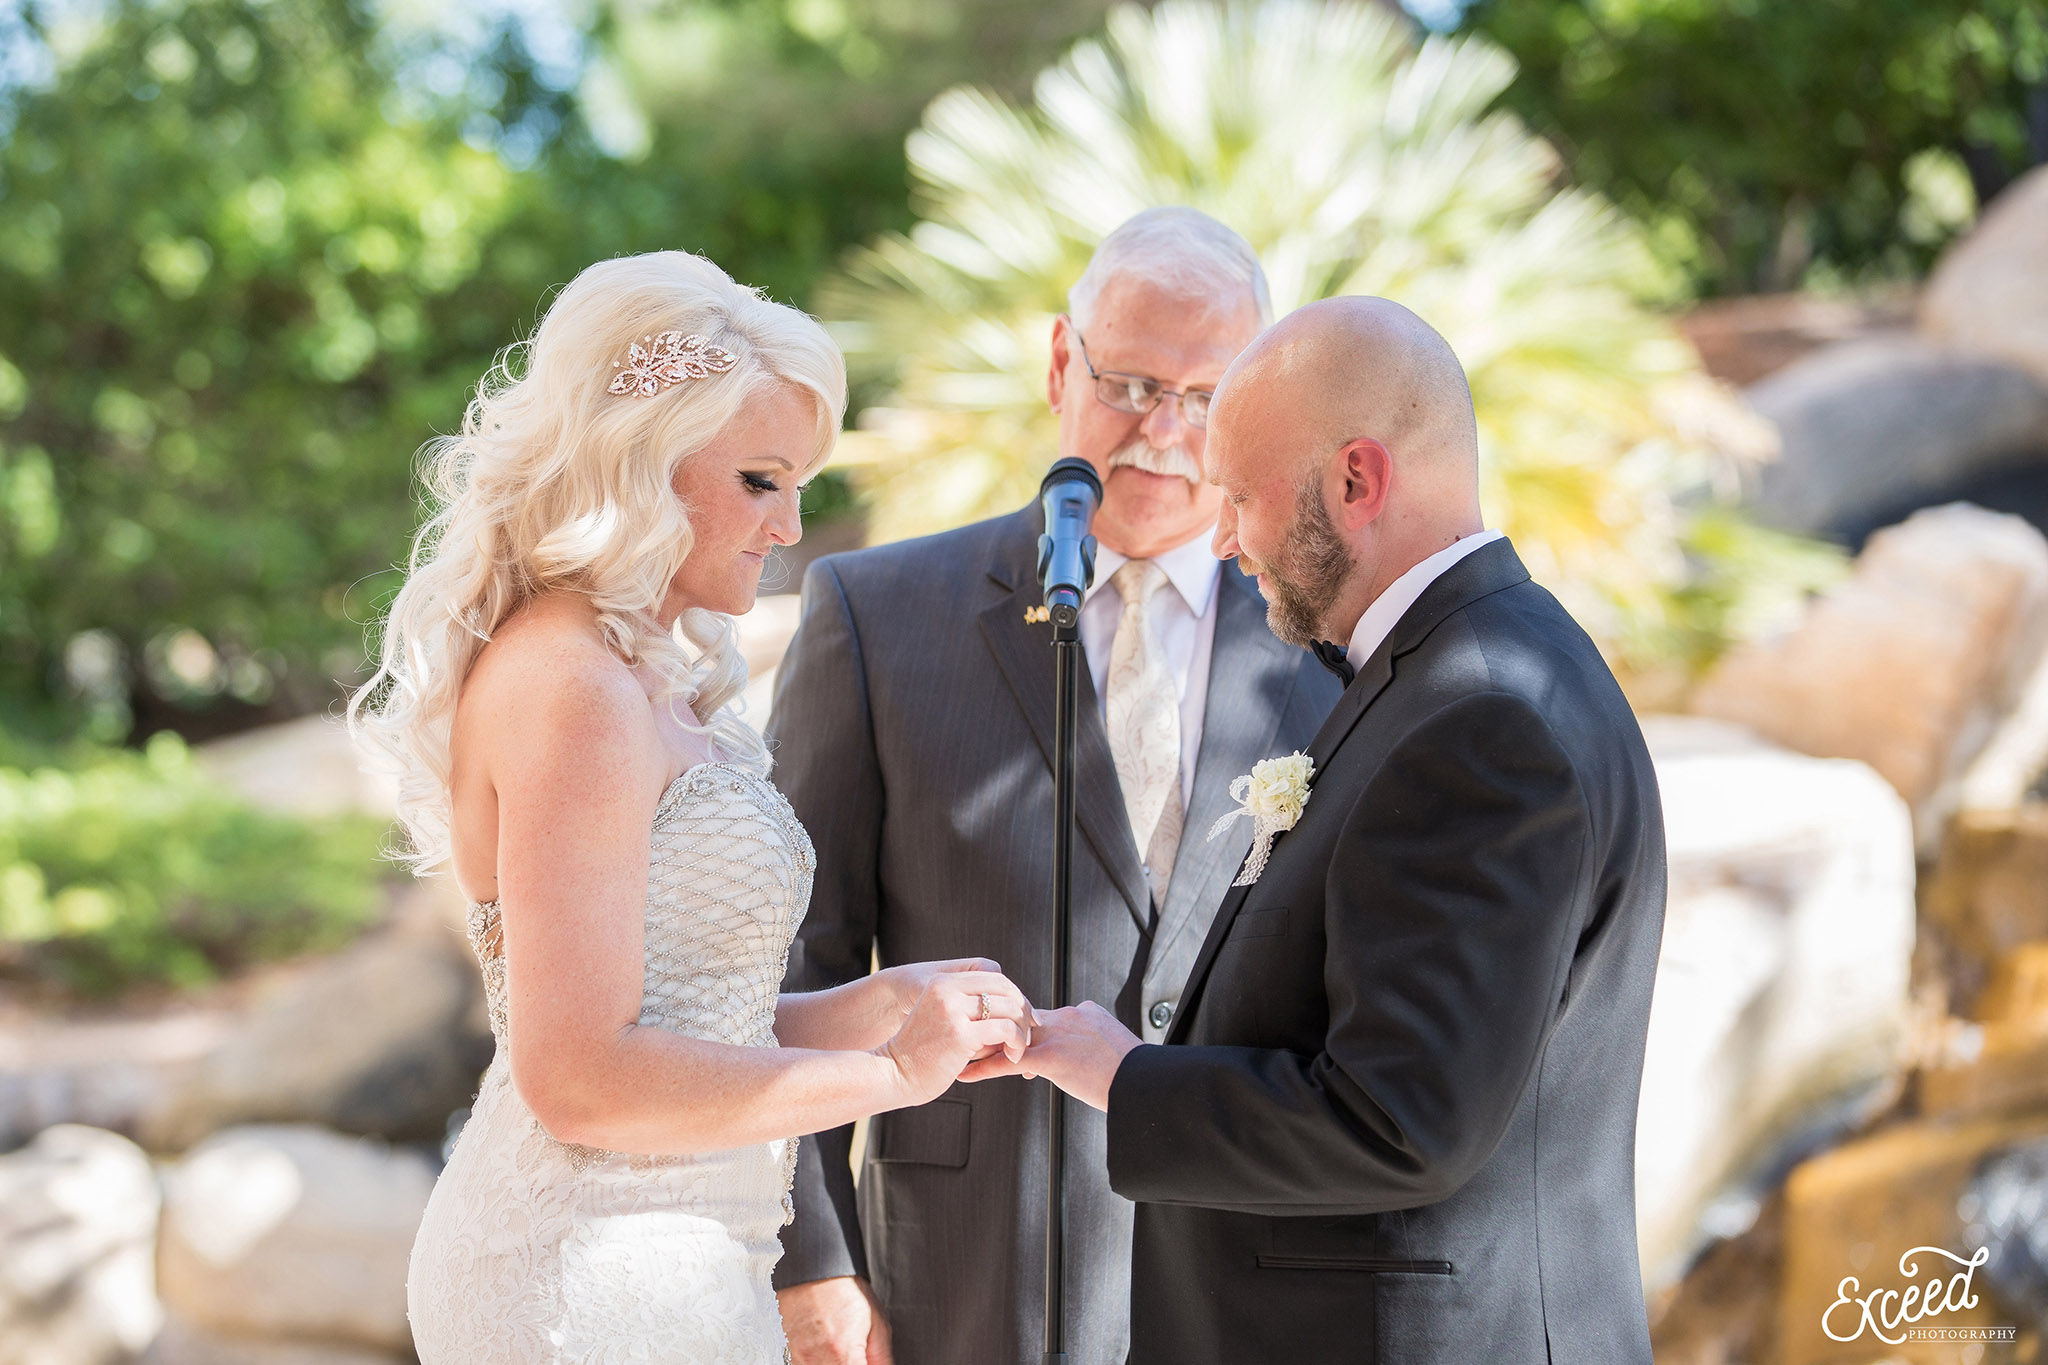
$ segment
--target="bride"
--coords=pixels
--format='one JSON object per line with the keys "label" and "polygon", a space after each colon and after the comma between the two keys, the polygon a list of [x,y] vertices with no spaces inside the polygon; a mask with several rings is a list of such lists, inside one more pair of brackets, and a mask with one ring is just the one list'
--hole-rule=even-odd
{"label": "bride", "polygon": [[470,902],[468,934],[481,962],[497,1053],[419,1229],[408,1278],[409,1312],[422,1363],[650,1360],[768,1365],[787,1353],[770,1283],[799,1135],[937,1097],[977,1058],[1022,1055],[1031,1006],[992,963],[972,960],[899,966],[833,991],[777,995],[816,865],[808,837],[770,782],[764,741],[730,708],[746,680],[730,617],[751,608],[766,556],[799,538],[798,487],[829,453],[846,404],[843,359],[815,321],[740,286],[704,259],[668,251],[595,264],[560,292],[529,344],[496,365],[430,468],[437,503],[384,628],[380,670],[350,704],[359,740],[400,778],[400,818],[417,871],[448,867]]}

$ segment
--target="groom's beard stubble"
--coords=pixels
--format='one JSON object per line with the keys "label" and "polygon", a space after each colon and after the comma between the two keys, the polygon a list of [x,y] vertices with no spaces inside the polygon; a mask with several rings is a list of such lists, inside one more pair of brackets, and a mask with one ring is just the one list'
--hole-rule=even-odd
{"label": "groom's beard stubble", "polygon": [[[1318,482],[1310,478],[1298,493],[1297,517],[1274,561],[1263,565],[1240,564],[1248,573],[1264,572],[1274,594],[1268,605],[1268,624],[1278,638],[1303,648],[1324,637],[1323,608],[1335,597],[1355,568],[1355,556],[1338,532],[1324,504]],[[1109,468],[1132,467],[1155,475],[1177,476],[1198,487],[1205,479],[1199,463],[1181,445],[1157,449],[1141,438],[1112,453]]]}
{"label": "groom's beard stubble", "polygon": [[1274,634],[1285,642],[1305,648],[1324,638],[1324,613],[1355,569],[1355,556],[1336,528],[1323,501],[1319,482],[1311,478],[1303,483],[1297,500],[1297,517],[1277,555],[1264,564],[1245,567],[1264,573],[1272,594],[1268,606],[1268,623]]}

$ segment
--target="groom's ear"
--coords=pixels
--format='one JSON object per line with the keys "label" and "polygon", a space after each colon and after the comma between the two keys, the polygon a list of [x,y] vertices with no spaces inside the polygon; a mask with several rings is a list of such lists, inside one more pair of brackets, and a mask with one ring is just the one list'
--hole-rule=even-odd
{"label": "groom's ear", "polygon": [[1346,444],[1337,454],[1343,480],[1339,521],[1345,531],[1357,531],[1378,519],[1385,509],[1390,489],[1392,474],[1392,456],[1384,445],[1373,438],[1360,438]]}

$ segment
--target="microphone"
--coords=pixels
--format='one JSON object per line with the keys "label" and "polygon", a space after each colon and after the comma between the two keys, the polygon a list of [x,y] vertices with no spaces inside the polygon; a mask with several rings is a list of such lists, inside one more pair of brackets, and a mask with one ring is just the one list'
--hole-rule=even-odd
{"label": "microphone", "polygon": [[1089,528],[1102,496],[1101,481],[1087,460],[1069,456],[1054,463],[1042,482],[1041,493],[1046,531],[1040,536],[1038,566],[1045,604],[1055,625],[1067,629],[1075,627],[1086,590],[1092,584],[1097,543]]}

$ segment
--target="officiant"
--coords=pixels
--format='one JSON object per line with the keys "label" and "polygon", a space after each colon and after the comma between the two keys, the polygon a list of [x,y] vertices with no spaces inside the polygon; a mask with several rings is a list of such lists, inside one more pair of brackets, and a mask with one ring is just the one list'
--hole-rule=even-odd
{"label": "officiant", "polygon": [[[1164,1039],[1189,970],[1251,836],[1243,821],[1212,842],[1202,836],[1231,806],[1227,785],[1259,760],[1306,746],[1341,690],[1315,657],[1274,637],[1256,583],[1209,550],[1221,496],[1200,474],[1209,398],[1222,373],[1272,316],[1266,281],[1252,248],[1230,228],[1190,208],[1141,212],[1104,238],[1053,327],[1047,401],[1060,418],[1057,457],[1084,457],[1103,479],[1096,575],[1079,623],[1085,654],[1077,758],[1078,820],[1069,965],[1072,996],[1103,1001],[1148,1042]],[[928,538],[822,558],[804,577],[801,624],[782,665],[768,735],[779,784],[817,846],[818,881],[790,960],[788,990],[822,989],[901,960],[992,957],[1037,1001],[1052,992],[1053,652],[1035,571],[1042,514],[1037,506]],[[932,1104],[872,1119],[856,1189],[849,1129],[805,1139],[776,1284],[795,1364],[1036,1365],[1043,1347],[1047,1085],[1008,1079],[956,1088]],[[1075,1104],[1067,1115],[1066,1343],[1074,1365],[1117,1365],[1127,1354],[1132,1205],[1108,1189],[1103,1115]]]}

